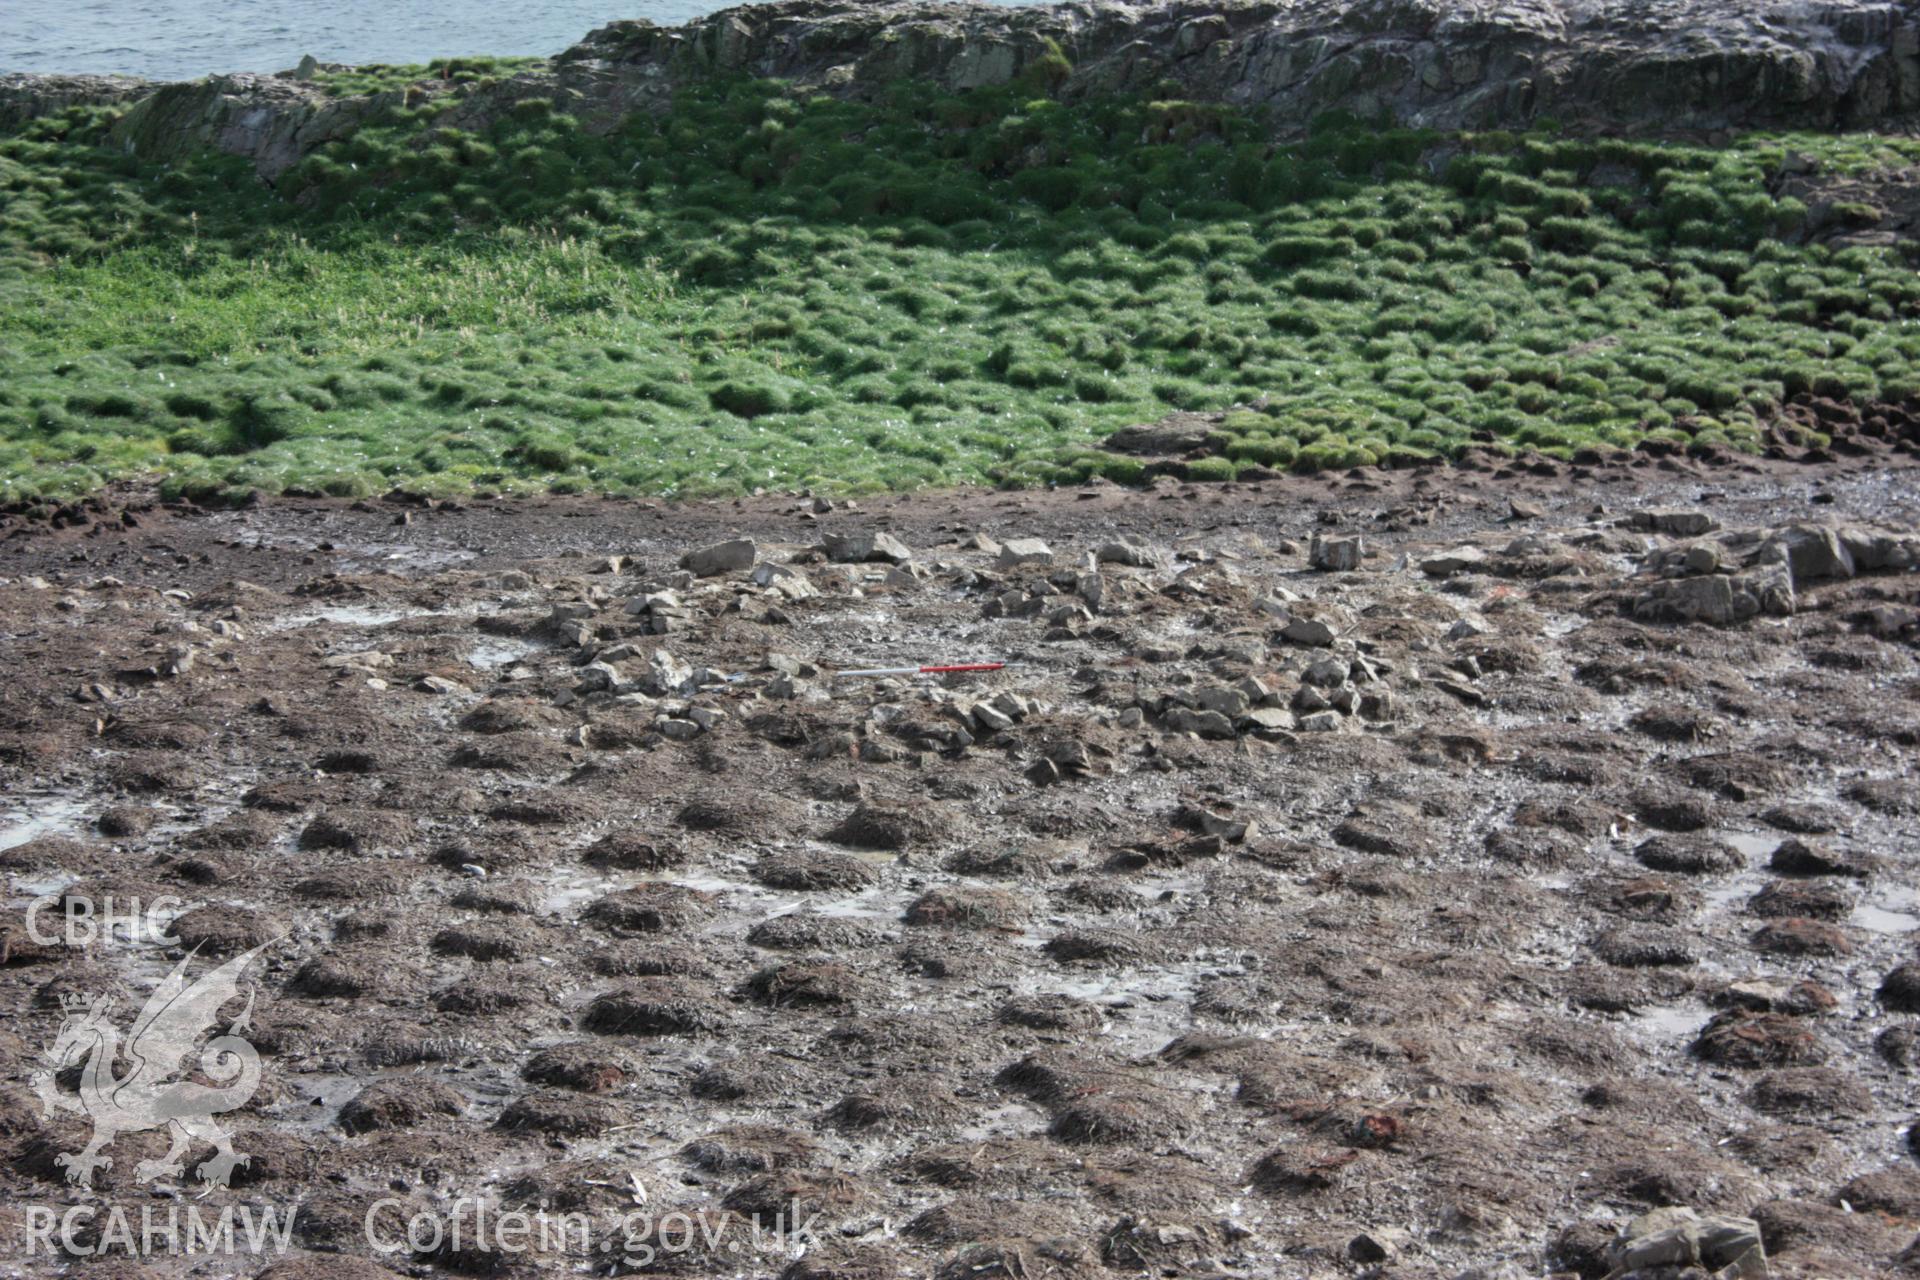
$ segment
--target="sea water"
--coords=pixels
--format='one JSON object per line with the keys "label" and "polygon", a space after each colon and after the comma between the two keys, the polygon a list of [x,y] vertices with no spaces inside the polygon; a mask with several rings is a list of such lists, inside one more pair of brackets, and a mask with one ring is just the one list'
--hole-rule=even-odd
{"label": "sea water", "polygon": [[0,72],[120,73],[160,80],[190,79],[216,72],[290,70],[308,53],[323,62],[412,64],[459,56],[547,56],[577,43],[591,30],[617,19],[644,18],[662,25],[679,24],[729,5],[711,0],[549,0],[532,4],[504,4],[465,0],[116,0],[0,0]]}

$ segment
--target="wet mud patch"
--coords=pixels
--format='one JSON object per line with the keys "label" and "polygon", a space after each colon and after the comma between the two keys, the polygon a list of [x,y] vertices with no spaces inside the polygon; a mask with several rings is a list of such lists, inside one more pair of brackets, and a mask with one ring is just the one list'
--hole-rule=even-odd
{"label": "wet mud patch", "polygon": [[[1678,453],[1646,464],[1386,471],[1238,486],[863,498],[857,510],[774,495],[734,505],[474,502],[458,513],[303,501],[283,518],[336,545],[459,537],[490,550],[329,580],[340,559],[318,549],[242,568],[205,519],[159,508],[150,532],[209,560],[154,560],[111,529],[10,539],[0,626],[70,625],[56,597],[81,599],[93,649],[24,642],[1,707],[1,988],[21,1024],[0,1039],[19,1114],[0,1108],[0,1197],[34,1202],[62,1186],[53,1156],[85,1134],[39,1115],[28,1082],[73,999],[113,992],[125,1017],[182,954],[196,969],[261,946],[250,1037],[271,1069],[236,1123],[258,1149],[249,1194],[307,1193],[289,1266],[533,1275],[594,1263],[578,1251],[501,1261],[466,1248],[381,1261],[364,1250],[363,1215],[383,1196],[426,1207],[455,1191],[618,1217],[641,1176],[653,1206],[764,1224],[795,1196],[833,1221],[803,1258],[675,1255],[677,1274],[989,1275],[1458,1273],[1599,1259],[1635,1212],[1668,1204],[1758,1217],[1778,1274],[1870,1274],[1896,1266],[1913,1187],[1897,1177],[1920,1043],[1920,876],[1910,852],[1913,635],[1864,615],[1909,602],[1911,570],[1881,566],[1794,581],[1793,612],[1750,618],[1657,614],[1762,572],[1798,523],[1911,537],[1905,472],[1714,468]],[[34,943],[23,913],[42,894],[175,896],[178,946]],[[998,672],[886,681],[832,679],[834,670],[945,659],[1008,660]],[[885,528],[912,549],[911,568],[833,561],[823,542]],[[747,533],[763,570],[682,577],[682,552]],[[1005,567],[979,536],[1047,539],[1054,564]],[[1352,568],[1314,567],[1313,537],[1365,540]],[[121,678],[161,660],[160,634],[198,647],[186,669]],[[194,597],[87,585],[107,573]]]}

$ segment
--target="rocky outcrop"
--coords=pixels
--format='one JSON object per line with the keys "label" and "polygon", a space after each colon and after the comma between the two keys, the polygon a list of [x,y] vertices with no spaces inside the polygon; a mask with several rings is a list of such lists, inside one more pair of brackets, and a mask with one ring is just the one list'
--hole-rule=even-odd
{"label": "rocky outcrop", "polygon": [[136,100],[151,93],[156,86],[150,81],[128,76],[76,75],[37,75],[15,73],[0,76],[0,130],[12,129],[29,120],[56,114],[74,105],[105,105]]}
{"label": "rocky outcrop", "polygon": [[291,77],[240,74],[161,86],[134,104],[114,127],[114,138],[146,159],[166,161],[195,150],[212,149],[252,159],[257,172],[269,182],[318,147],[351,134],[370,116],[401,100],[397,93],[357,97],[330,97],[319,87]]}
{"label": "rocky outcrop", "polygon": [[1920,9],[1913,3],[1849,1],[1821,4],[1743,0],[1315,0],[1229,4],[994,6],[790,1],[725,11],[676,29],[631,20],[600,29],[557,61],[586,85],[633,94],[712,74],[766,75],[842,91],[917,76],[958,90],[1032,76],[1066,94],[1107,90],[1147,91],[1177,81],[1177,96],[1266,108],[1281,127],[1298,126],[1331,109],[1447,128],[1521,124],[1547,114],[1573,125],[1670,128],[1863,125],[1920,109]]}
{"label": "rocky outcrop", "polygon": [[[719,76],[777,77],[822,90],[856,95],[908,77],[958,90],[1019,82],[1069,98],[1110,90],[1257,107],[1283,132],[1332,110],[1440,127],[1517,126],[1551,116],[1574,128],[1668,132],[1699,129],[1876,127],[1920,111],[1920,0],[1257,0],[1253,3],[1067,4],[1039,7],[844,0],[785,0],[719,12],[678,28],[627,20],[596,30],[544,70],[488,87],[455,89],[454,120],[471,126],[528,95],[555,96],[590,129],[608,129],[631,113],[658,109],[679,86]],[[120,135],[138,153],[163,157],[200,145],[245,155],[269,181],[310,149],[350,130],[379,104],[377,99],[334,99],[292,77],[236,75],[153,89],[127,114]],[[80,83],[100,77],[0,78],[0,125],[76,101],[122,101],[138,87]]]}

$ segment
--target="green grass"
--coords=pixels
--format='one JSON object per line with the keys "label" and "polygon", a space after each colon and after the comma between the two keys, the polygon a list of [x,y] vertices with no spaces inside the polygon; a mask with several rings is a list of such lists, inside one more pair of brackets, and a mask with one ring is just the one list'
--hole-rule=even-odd
{"label": "green grass", "polygon": [[[78,109],[0,137],[0,495],[59,496],[142,475],[201,499],[251,492],[504,492],[532,488],[688,495],[795,486],[846,492],[970,482],[1014,485],[1139,476],[1139,463],[1091,448],[1104,433],[1175,409],[1262,405],[1230,416],[1199,478],[1225,479],[1250,467],[1319,469],[1444,457],[1470,443],[1569,455],[1652,437],[1752,449],[1775,406],[1794,393],[1909,397],[1920,384],[1920,281],[1901,251],[1795,243],[1807,210],[1767,192],[1786,157],[1808,154],[1849,173],[1920,159],[1915,143],[1885,138],[1762,136],[1725,149],[1503,133],[1454,138],[1329,119],[1296,146],[1272,147],[1255,121],[1230,109],[1161,100],[1061,104],[1024,90],[944,96],[905,87],[880,104],[846,103],[746,82],[712,87],[597,138],[545,101],[526,102],[483,134],[438,128],[433,106],[404,107],[311,157],[268,190],[232,159],[206,155],[171,169],[140,165],[108,141],[109,112]],[[360,69],[354,91],[406,82],[410,69]]]}
{"label": "green grass", "polygon": [[429,80],[460,84],[475,84],[546,66],[549,60],[537,57],[475,57],[449,59],[429,64],[362,64],[338,70],[319,70],[311,80],[331,96],[344,97],[398,91],[420,82]]}

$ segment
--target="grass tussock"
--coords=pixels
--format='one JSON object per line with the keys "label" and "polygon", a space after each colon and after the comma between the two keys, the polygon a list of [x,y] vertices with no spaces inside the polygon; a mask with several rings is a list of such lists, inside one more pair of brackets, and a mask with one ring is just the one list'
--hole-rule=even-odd
{"label": "grass tussock", "polygon": [[[1920,144],[1878,137],[1753,137],[1724,149],[1538,134],[1442,135],[1330,118],[1296,145],[1274,145],[1244,113],[1170,100],[1052,101],[1043,85],[954,96],[904,86],[879,103],[838,102],[761,82],[714,86],[597,137],[542,98],[524,101],[482,133],[440,127],[435,106],[405,107],[314,154],[268,190],[229,157],[149,167],[107,145],[110,111],[79,108],[0,137],[0,494],[53,497],[144,474],[197,499],[264,493],[599,491],[692,495],[794,485],[843,492],[979,481],[1014,485],[1139,476],[1139,463],[1091,448],[1106,432],[1168,411],[1241,405],[1195,478],[1229,479],[1248,467],[1312,470],[1443,457],[1472,442],[1560,455],[1648,438],[1750,449],[1776,405],[1795,394],[1899,398],[1920,394],[1920,290],[1912,246],[1835,248],[1806,238],[1807,209],[1769,192],[1788,155],[1849,173],[1920,160]],[[329,87],[363,93],[417,80],[422,68],[358,68]],[[426,74],[483,77],[517,69],[476,63]]]}

